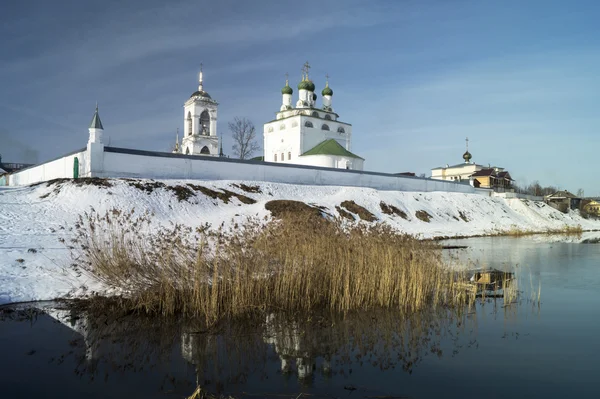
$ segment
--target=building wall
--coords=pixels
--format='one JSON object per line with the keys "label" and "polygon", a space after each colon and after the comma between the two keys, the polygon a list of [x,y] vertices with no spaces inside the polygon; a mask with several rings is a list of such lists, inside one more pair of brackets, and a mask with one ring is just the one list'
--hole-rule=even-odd
{"label": "building wall", "polygon": [[[55,160],[10,175],[9,185],[26,185],[58,178],[73,178],[73,162],[75,157],[79,157],[80,177],[100,177],[113,178],[124,177],[170,179],[242,180],[276,182],[294,184],[347,186],[372,188],[382,190],[409,191],[440,191],[470,193],[475,193],[490,196],[490,190],[476,189],[467,184],[459,184],[440,180],[387,174],[382,173],[265,162],[236,160],[224,158],[193,156],[105,147],[102,155],[95,160],[87,159],[87,151],[81,150]],[[96,165],[94,170],[85,170],[89,164]]]}
{"label": "building wall", "polygon": [[93,174],[102,177],[123,177],[177,179],[238,180],[278,182],[291,184],[324,185],[367,187],[383,190],[414,191],[442,191],[472,193],[490,195],[489,190],[477,190],[467,184],[458,184],[444,181],[413,177],[397,176],[382,173],[340,169],[333,169],[265,162],[235,160],[223,158],[200,157],[109,148],[104,154],[104,170]]}
{"label": "building wall", "polygon": [[79,177],[85,177],[90,175],[87,169],[87,150],[80,150],[60,158],[35,166],[8,175],[8,182],[10,186],[27,185],[59,178],[73,178],[73,172],[74,158],[78,156],[79,162]]}

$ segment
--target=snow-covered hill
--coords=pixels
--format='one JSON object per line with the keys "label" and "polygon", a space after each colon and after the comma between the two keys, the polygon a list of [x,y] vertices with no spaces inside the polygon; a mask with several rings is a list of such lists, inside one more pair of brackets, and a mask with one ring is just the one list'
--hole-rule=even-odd
{"label": "snow-covered hill", "polygon": [[73,225],[80,214],[93,208],[101,214],[114,208],[153,213],[155,225],[175,223],[197,226],[208,223],[214,227],[242,222],[248,216],[263,218],[271,215],[264,207],[267,202],[280,199],[295,200],[324,207],[326,212],[337,216],[353,209],[341,206],[344,201],[351,201],[369,211],[380,222],[387,223],[398,231],[412,234],[424,238],[496,234],[512,230],[544,231],[579,225],[585,230],[600,229],[600,222],[582,219],[577,213],[563,214],[542,203],[512,199],[491,198],[473,194],[434,192],[430,193],[382,191],[364,188],[324,186],[304,186],[283,184],[231,181],[178,181],[121,180],[97,181],[79,180],[78,183],[67,181],[41,184],[33,187],[0,189],[0,303],[49,299],[71,295],[80,295],[93,291],[105,291],[101,284],[71,267],[70,252],[58,240],[62,237],[69,239],[68,226]]}

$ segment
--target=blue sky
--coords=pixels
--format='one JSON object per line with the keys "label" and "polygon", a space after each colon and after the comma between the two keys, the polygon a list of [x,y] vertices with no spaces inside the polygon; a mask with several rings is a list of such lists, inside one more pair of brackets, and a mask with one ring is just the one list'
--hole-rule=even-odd
{"label": "blue sky", "polygon": [[173,144],[176,128],[183,128],[183,103],[196,88],[199,63],[204,63],[205,89],[220,103],[218,129],[223,134],[225,153],[231,153],[231,140],[226,123],[236,116],[249,117],[262,133],[262,123],[271,120],[281,104],[280,91],[288,71],[292,87],[299,82],[301,65],[308,60],[319,95],[328,73],[334,93],[333,106],[341,119],[353,125],[353,151],[366,158],[365,169],[386,172],[410,171],[430,175],[430,168],[460,162],[467,135],[474,162],[505,167],[521,185],[534,181],[571,190],[585,189],[586,195],[600,195],[595,163],[600,147],[598,101],[600,85],[600,1],[487,1],[483,0],[391,1],[187,1],[54,1],[6,0],[0,7],[0,151],[5,161],[39,162],[85,146],[96,100],[110,145],[164,151]]}

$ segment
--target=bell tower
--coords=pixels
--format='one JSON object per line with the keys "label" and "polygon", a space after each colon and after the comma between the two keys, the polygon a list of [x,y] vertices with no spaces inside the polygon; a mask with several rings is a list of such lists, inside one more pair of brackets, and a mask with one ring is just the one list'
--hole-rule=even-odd
{"label": "bell tower", "polygon": [[184,105],[184,129],[183,136],[180,148],[180,153],[190,155],[219,156],[219,139],[217,133],[217,117],[218,103],[204,90],[203,83],[203,72],[201,63],[198,81],[198,90],[193,93]]}

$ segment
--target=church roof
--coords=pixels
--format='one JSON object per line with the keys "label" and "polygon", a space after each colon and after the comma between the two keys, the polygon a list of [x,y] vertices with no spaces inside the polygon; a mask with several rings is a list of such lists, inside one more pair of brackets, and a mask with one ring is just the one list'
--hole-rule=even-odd
{"label": "church roof", "polygon": [[320,155],[329,155],[342,156],[354,158],[365,159],[354,154],[347,150],[342,146],[334,139],[329,139],[320,143],[311,149],[302,154],[301,156]]}
{"label": "church roof", "polygon": [[0,175],[7,173],[4,169],[0,168]]}
{"label": "church roof", "polygon": [[207,92],[203,90],[200,90],[195,92],[190,96],[191,98],[196,97],[202,97],[206,98],[211,99],[211,96]]}
{"label": "church roof", "polygon": [[103,131],[103,127],[98,113],[98,106],[96,106],[96,109],[92,120],[90,126],[90,128],[98,129],[102,129]]}

